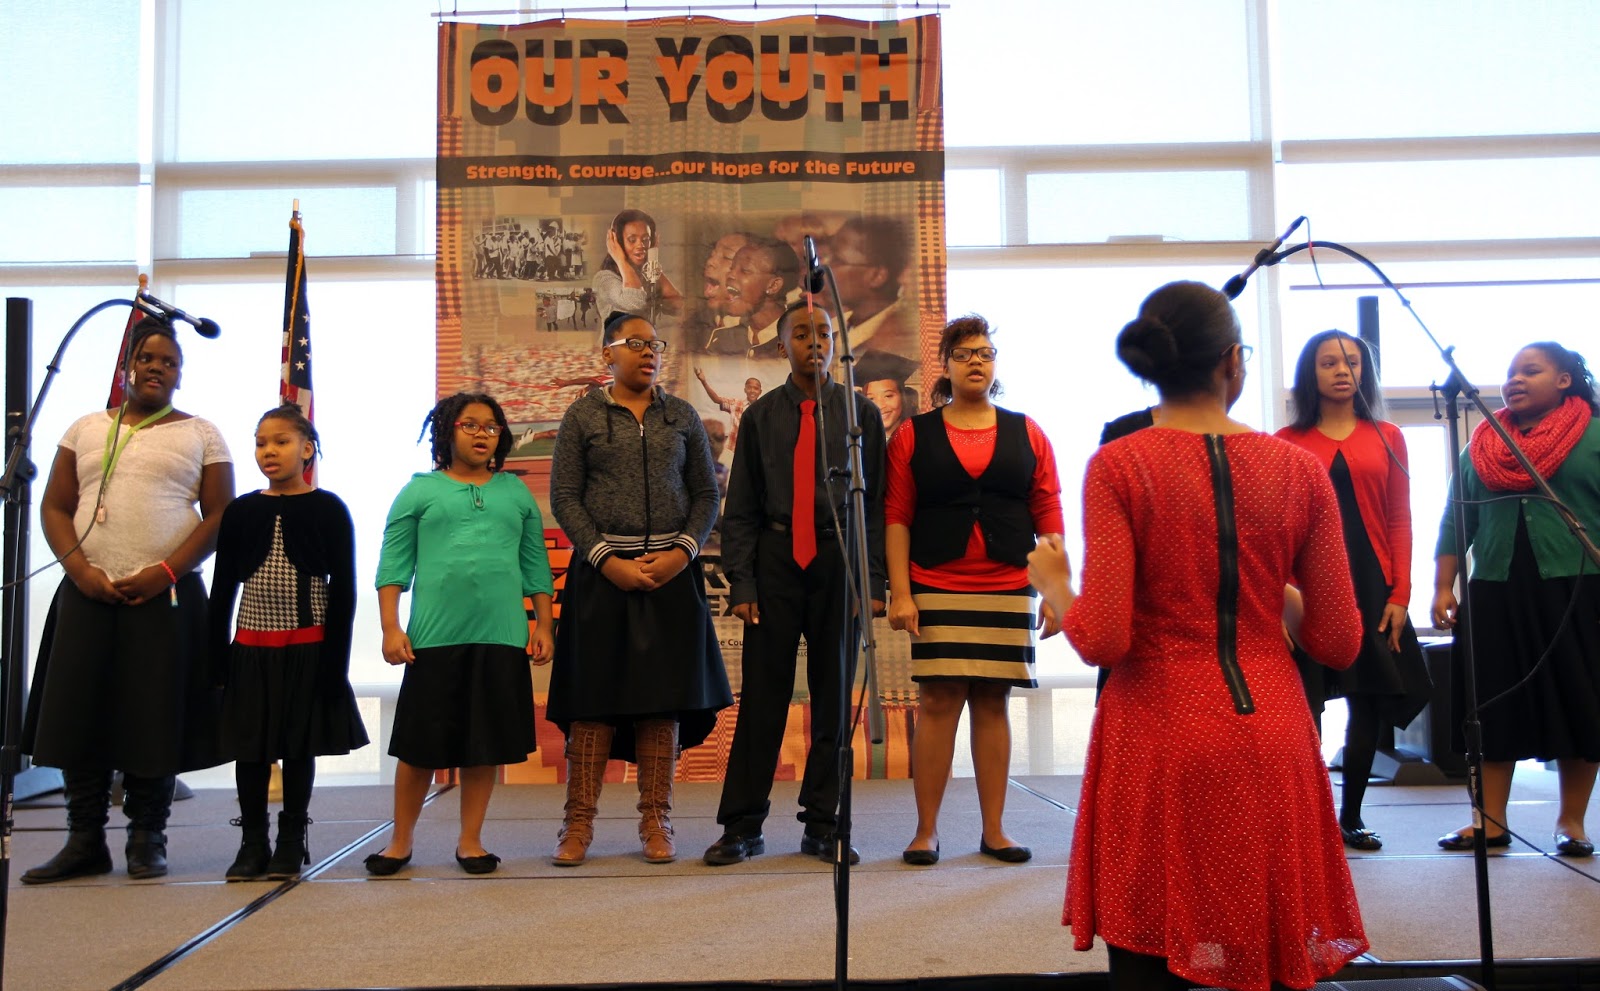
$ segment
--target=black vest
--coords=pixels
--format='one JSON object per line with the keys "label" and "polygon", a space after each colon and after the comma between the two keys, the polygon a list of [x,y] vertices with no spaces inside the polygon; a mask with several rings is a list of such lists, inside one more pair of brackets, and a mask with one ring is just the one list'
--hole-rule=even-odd
{"label": "black vest", "polygon": [[964,469],[949,441],[941,411],[937,410],[912,417],[915,441],[910,467],[917,488],[917,506],[911,529],[910,559],[923,568],[932,568],[964,556],[974,522],[979,525],[990,560],[1023,567],[1036,541],[1029,501],[1036,461],[1030,444],[1024,415],[998,408],[994,453],[985,471],[975,479]]}

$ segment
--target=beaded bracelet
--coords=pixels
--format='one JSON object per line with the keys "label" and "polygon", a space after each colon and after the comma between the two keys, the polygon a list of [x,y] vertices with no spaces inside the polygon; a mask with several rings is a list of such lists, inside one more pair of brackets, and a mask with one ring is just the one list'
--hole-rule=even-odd
{"label": "beaded bracelet", "polygon": [[171,583],[169,587],[169,592],[170,604],[172,608],[178,608],[179,604],[177,592],[176,591],[177,577],[174,571],[166,561],[162,559],[159,563],[168,576]]}

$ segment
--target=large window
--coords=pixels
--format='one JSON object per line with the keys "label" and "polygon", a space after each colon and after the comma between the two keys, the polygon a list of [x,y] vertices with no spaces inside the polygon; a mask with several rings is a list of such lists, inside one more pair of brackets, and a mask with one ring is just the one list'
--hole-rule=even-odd
{"label": "large window", "polygon": [[[1104,421],[1154,400],[1115,363],[1110,342],[1147,291],[1175,277],[1220,284],[1297,215],[1308,215],[1312,236],[1349,245],[1376,261],[1489,395],[1518,344],[1551,336],[1583,348],[1600,296],[1600,101],[1572,96],[1600,90],[1600,23],[1589,1],[1319,0],[953,0],[944,15],[950,310],[983,312],[998,328],[1006,401],[1043,422],[1056,444],[1075,551],[1082,471]],[[254,481],[248,438],[256,416],[275,401],[276,342],[290,201],[299,198],[308,231],[326,481],[353,506],[369,575],[388,501],[407,473],[427,466],[414,437],[431,398],[435,0],[288,0],[265,9],[196,0],[61,0],[0,7],[8,60],[0,75],[0,212],[10,220],[0,252],[5,293],[36,299],[35,384],[65,327],[94,301],[129,294],[140,271],[153,275],[152,290],[223,324],[224,346],[188,337],[184,402],[225,426],[246,485]],[[1309,334],[1329,326],[1355,327],[1358,296],[1378,295],[1384,371],[1412,447],[1418,576],[1427,571],[1447,455],[1425,392],[1445,371],[1412,316],[1362,267],[1327,249],[1257,273],[1238,306],[1257,353],[1241,417],[1266,429],[1281,425],[1290,363]],[[103,398],[121,318],[108,313],[83,331],[51,396],[34,454],[45,467],[67,422]],[[397,677],[378,657],[374,600],[364,595],[353,677],[372,684]],[[1085,684],[1093,677],[1058,640],[1047,647],[1040,673],[1058,684]],[[560,4],[524,2],[522,20],[559,15]],[[896,17],[894,5],[866,4],[859,17]],[[1418,588],[1412,615],[1424,617],[1426,589]],[[667,4],[630,2],[631,14]]]}

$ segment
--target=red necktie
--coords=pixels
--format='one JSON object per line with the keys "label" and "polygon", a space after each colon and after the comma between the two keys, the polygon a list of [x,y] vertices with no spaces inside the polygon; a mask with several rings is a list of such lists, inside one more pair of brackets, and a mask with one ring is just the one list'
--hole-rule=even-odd
{"label": "red necktie", "polygon": [[815,521],[815,490],[816,440],[813,413],[816,403],[808,398],[800,403],[800,422],[794,454],[791,524],[794,560],[804,570],[816,556]]}

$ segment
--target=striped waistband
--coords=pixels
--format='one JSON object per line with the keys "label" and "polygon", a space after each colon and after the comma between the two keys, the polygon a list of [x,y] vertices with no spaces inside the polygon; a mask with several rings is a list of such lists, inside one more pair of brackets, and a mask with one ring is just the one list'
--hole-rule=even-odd
{"label": "striped waistband", "polygon": [[249,630],[241,628],[236,630],[234,642],[242,645],[258,647],[279,647],[324,642],[325,626],[318,625],[310,627],[287,630],[263,631]]}

